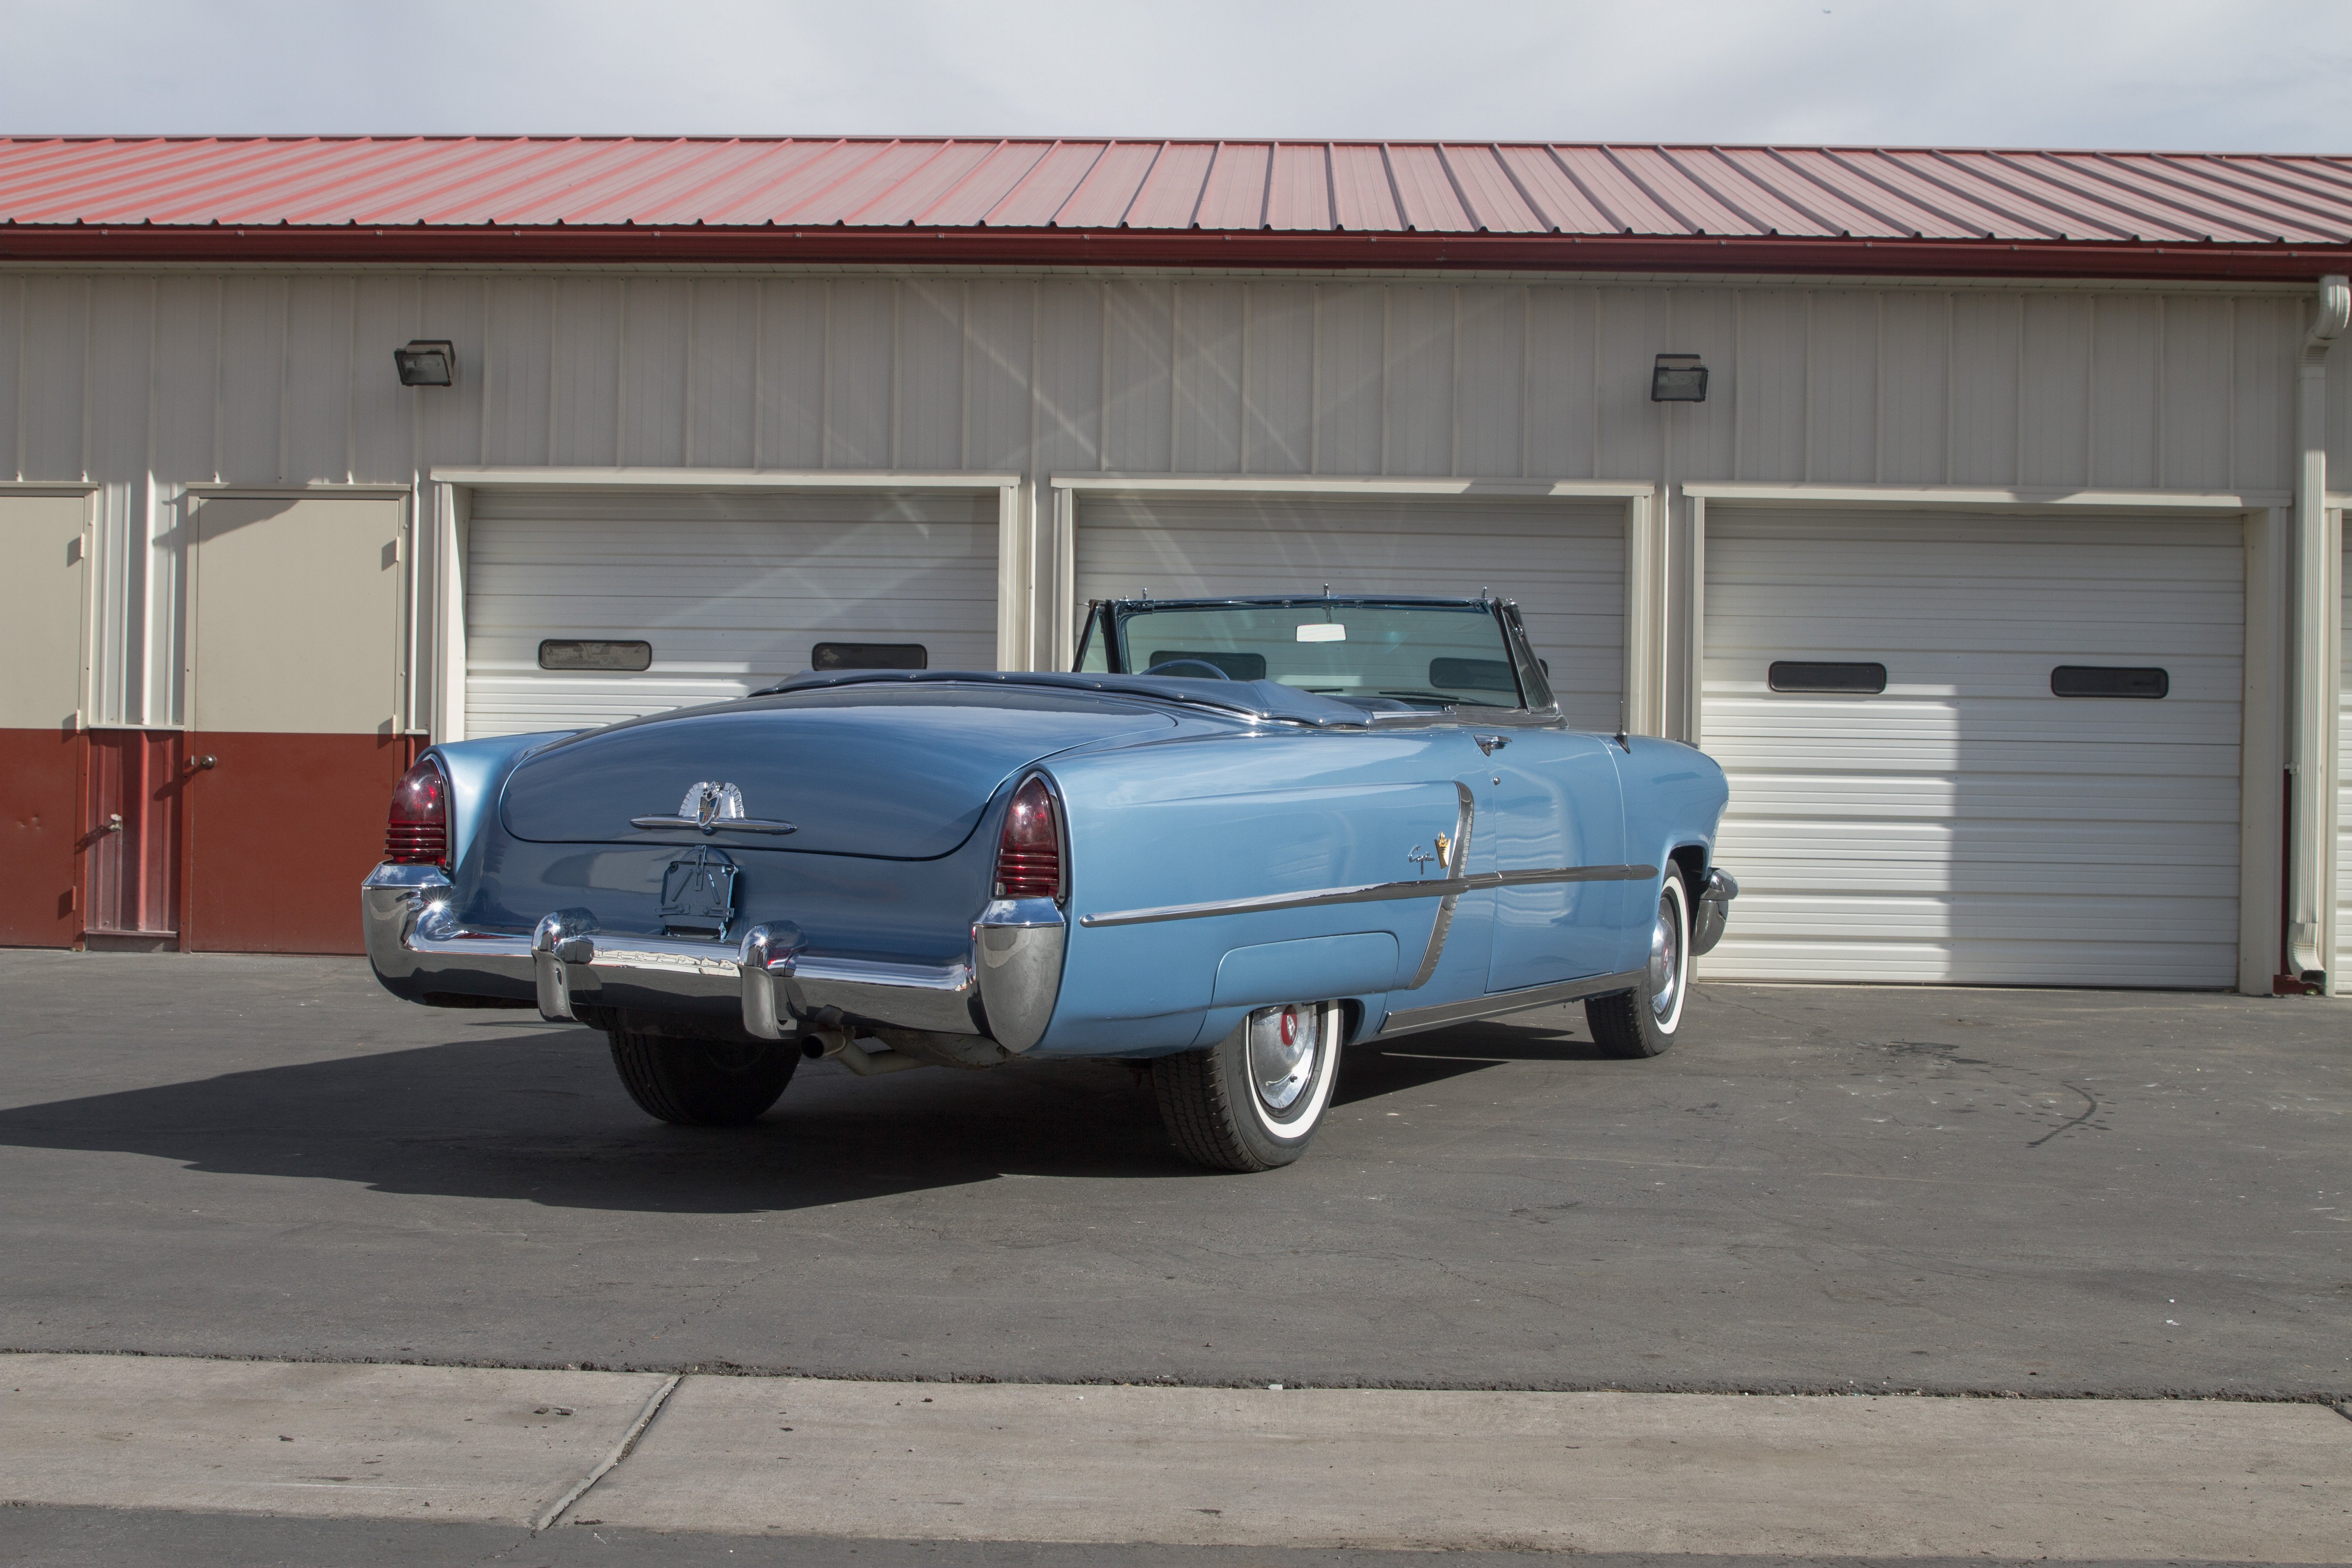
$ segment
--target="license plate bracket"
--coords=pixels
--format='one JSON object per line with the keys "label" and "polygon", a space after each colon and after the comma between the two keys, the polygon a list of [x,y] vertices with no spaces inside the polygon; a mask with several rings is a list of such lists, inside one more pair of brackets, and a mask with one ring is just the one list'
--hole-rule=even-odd
{"label": "license plate bracket", "polygon": [[661,914],[666,930],[674,934],[723,938],[734,917],[738,868],[724,850],[703,846],[671,861],[663,871]]}

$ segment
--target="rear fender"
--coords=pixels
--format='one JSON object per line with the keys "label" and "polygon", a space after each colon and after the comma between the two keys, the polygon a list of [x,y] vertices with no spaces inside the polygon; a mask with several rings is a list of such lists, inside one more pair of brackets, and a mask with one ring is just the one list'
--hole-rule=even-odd
{"label": "rear fender", "polygon": [[1071,930],[1063,991],[1053,1026],[1038,1048],[1043,1054],[1144,1054],[1191,1047],[1219,1017],[1273,1001],[1353,998],[1377,1013],[1387,992],[1412,984],[1429,942],[1442,895],[1219,913],[1214,907],[1233,900],[1314,894],[1403,880],[1444,879],[1433,858],[1436,835],[1455,831],[1460,795],[1453,780],[1327,784],[1247,793],[1184,794],[1121,778],[1114,758],[1055,769],[1070,825]]}
{"label": "rear fender", "polygon": [[507,773],[521,757],[578,731],[551,731],[436,744],[423,755],[437,763],[448,781],[449,849],[452,879],[463,887],[479,873],[478,860],[484,826],[491,819]]}

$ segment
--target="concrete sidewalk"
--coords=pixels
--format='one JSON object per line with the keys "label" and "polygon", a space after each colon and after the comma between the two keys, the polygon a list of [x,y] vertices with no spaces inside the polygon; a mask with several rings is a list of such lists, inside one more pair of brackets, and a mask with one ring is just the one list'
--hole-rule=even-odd
{"label": "concrete sidewalk", "polygon": [[2318,1404],[1187,1388],[864,1382],[32,1354],[0,1357],[0,1501],[19,1505],[630,1531],[667,1531],[810,1540],[1829,1557],[2334,1563],[2352,1557],[2352,1419]]}

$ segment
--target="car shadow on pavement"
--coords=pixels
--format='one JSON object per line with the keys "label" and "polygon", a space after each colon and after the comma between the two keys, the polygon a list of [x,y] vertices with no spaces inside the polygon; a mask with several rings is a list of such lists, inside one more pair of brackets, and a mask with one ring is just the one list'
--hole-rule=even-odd
{"label": "car shadow on pavement", "polygon": [[[1146,1080],[1123,1062],[1040,1062],[992,1072],[920,1071],[861,1081],[833,1063],[804,1064],[775,1109],[747,1128],[691,1130],[651,1121],[625,1098],[601,1036],[584,1030],[524,1028],[499,1018],[473,1025],[463,1041],[285,1065],[0,1110],[0,1146],[135,1154],[173,1162],[198,1172],[348,1182],[391,1194],[516,1199],[570,1209],[721,1214],[787,1210],[1016,1176],[1146,1179],[1204,1174],[1171,1152]],[[1338,1102],[1357,1103],[1515,1061],[1576,1059],[1591,1048],[1555,1031],[1484,1024],[1350,1049],[1343,1059]]]}
{"label": "car shadow on pavement", "polygon": [[1578,1039],[1549,1018],[1537,1024],[1487,1022],[1460,1025],[1444,1030],[1403,1037],[1387,1043],[1366,1042],[1349,1048],[1332,1102],[1342,1106],[1420,1088],[1516,1061],[1578,1061],[1604,1059],[1590,1039]]}

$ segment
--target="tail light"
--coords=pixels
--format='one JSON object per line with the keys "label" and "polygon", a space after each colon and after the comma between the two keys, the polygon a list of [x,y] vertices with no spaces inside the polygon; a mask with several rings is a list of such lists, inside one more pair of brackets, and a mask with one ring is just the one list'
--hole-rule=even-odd
{"label": "tail light", "polygon": [[437,765],[428,757],[416,763],[395,785],[389,814],[385,843],[385,859],[391,863],[447,865],[447,783]]}
{"label": "tail light", "polygon": [[1015,791],[1003,822],[995,869],[995,896],[1002,899],[1055,898],[1060,895],[1063,860],[1060,826],[1051,793],[1043,777],[1032,776]]}

